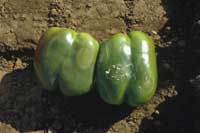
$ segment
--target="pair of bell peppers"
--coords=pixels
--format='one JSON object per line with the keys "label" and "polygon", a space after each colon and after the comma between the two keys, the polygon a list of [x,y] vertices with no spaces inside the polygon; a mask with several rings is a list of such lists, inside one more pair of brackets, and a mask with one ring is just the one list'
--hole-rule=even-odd
{"label": "pair of bell peppers", "polygon": [[64,28],[58,28],[50,28],[41,38],[35,53],[34,66],[36,74],[44,87],[49,90],[54,90],[59,87],[63,94],[67,96],[78,96],[89,92],[92,88],[91,86],[95,83],[97,91],[102,99],[109,104],[121,104],[124,102],[131,106],[137,106],[148,102],[154,94],[157,86],[157,71],[155,49],[154,43],[150,37],[144,33],[139,31],[131,31],[128,35],[119,33],[102,42],[101,45],[89,34],[84,32],[78,33],[73,30]]}

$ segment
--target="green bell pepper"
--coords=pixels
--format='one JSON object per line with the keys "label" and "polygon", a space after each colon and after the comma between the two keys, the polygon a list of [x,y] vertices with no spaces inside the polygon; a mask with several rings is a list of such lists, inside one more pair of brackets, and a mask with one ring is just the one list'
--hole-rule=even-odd
{"label": "green bell pepper", "polygon": [[[99,44],[93,37],[86,33],[77,33],[71,29],[61,28],[50,28],[41,38],[35,53],[34,66],[36,74],[44,87],[49,90],[54,90],[59,87],[63,94],[67,96],[76,96],[84,94],[90,91],[94,77],[96,80],[96,86],[101,98],[106,102],[110,104],[120,104],[125,102],[131,106],[135,106],[146,103],[154,95],[157,85],[157,71],[155,49],[153,40],[143,32],[137,31],[130,32],[128,35],[120,33],[113,36],[102,43],[99,52]],[[95,64],[97,59],[96,75],[94,75]],[[99,53],[99,59],[96,58]]]}
{"label": "green bell pepper", "polygon": [[99,48],[98,42],[90,35],[86,33],[77,33],[71,29],[61,28],[50,28],[42,37],[40,40],[39,45],[36,50],[35,55],[34,66],[36,74],[44,87],[49,90],[53,90],[57,88],[60,88],[63,94],[67,96],[74,96],[81,95],[86,93],[90,90],[93,83],[93,79],[94,69]]}
{"label": "green bell pepper", "polygon": [[153,40],[149,36],[142,32],[138,31],[133,31],[127,35],[120,33],[113,36],[107,40],[104,41],[101,45],[99,56],[97,63],[97,73],[96,77],[97,85],[97,89],[99,93],[101,98],[106,102],[110,104],[120,104],[124,102],[131,106],[135,106],[143,104],[150,100],[154,94],[157,86],[157,71],[155,50]]}

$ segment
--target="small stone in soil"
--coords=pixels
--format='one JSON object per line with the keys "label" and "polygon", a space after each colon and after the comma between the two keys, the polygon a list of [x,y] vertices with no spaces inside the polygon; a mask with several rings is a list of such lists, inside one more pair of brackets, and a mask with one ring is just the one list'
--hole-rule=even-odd
{"label": "small stone in soil", "polygon": [[54,16],[58,15],[58,13],[56,9],[52,9],[50,13],[52,14],[50,15],[56,15]]}
{"label": "small stone in soil", "polygon": [[157,35],[157,32],[153,30],[151,32],[155,35]]}
{"label": "small stone in soil", "polygon": [[159,110],[156,110],[155,113],[156,114],[158,115],[160,113]]}

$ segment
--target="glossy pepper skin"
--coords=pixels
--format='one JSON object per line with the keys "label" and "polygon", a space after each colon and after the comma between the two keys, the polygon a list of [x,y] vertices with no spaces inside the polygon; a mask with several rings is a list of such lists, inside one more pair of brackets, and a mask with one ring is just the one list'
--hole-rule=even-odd
{"label": "glossy pepper skin", "polygon": [[53,90],[57,88],[60,88],[63,94],[67,96],[76,96],[84,94],[88,92],[91,88],[92,82],[93,84],[93,79],[94,69],[99,48],[98,42],[90,35],[82,32],[78,33],[70,29],[62,28],[50,28],[41,38],[38,46],[35,53],[34,67],[36,72],[36,74],[44,87],[49,90]]}
{"label": "glossy pepper skin", "polygon": [[97,73],[96,77],[97,85],[97,89],[99,93],[101,98],[106,102],[110,104],[120,104],[124,102],[131,106],[135,106],[143,104],[150,100],[154,94],[157,86],[157,74],[156,57],[154,45],[153,40],[149,36],[142,32],[138,31],[132,31],[128,35],[120,33],[113,36],[102,43],[100,51],[99,58],[97,62]]}

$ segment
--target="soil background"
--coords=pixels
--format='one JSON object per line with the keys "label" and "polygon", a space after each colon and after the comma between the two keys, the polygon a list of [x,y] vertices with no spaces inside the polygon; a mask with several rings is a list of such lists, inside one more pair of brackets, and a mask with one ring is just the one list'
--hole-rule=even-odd
{"label": "soil background", "polygon": [[[199,40],[200,30],[199,14],[200,10],[199,2],[194,0],[188,1],[172,0],[174,1],[160,0],[0,0],[0,133],[17,133],[21,132],[34,133],[139,133],[200,133],[200,120],[198,107],[200,98],[200,79],[198,66],[199,48],[198,44]],[[64,97],[60,92],[49,92],[43,89],[38,82],[34,73],[33,64],[34,52],[40,37],[48,28],[53,26],[71,28],[77,31],[81,31],[88,32],[100,41],[116,33],[121,32],[126,33],[132,30],[141,30],[152,36],[155,42],[157,54],[159,77],[158,87],[155,95],[150,102],[145,105],[135,108],[131,108],[126,105],[116,106],[108,105],[101,101],[99,97],[95,92],[95,87],[93,92],[81,97],[71,98]]]}

